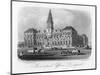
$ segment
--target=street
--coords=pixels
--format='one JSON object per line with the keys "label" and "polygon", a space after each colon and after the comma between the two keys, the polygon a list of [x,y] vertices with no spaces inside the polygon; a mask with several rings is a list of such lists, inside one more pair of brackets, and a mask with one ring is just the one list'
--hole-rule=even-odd
{"label": "street", "polygon": [[[55,50],[45,51],[45,53],[43,52],[44,53],[39,53],[31,54],[23,56],[22,60],[49,60],[62,59],[68,59],[66,60],[71,59],[81,59],[88,58],[91,54],[91,50],[89,49],[79,49],[80,51],[80,53],[68,54],[66,50]],[[61,53],[62,53],[62,54],[61,55]]]}

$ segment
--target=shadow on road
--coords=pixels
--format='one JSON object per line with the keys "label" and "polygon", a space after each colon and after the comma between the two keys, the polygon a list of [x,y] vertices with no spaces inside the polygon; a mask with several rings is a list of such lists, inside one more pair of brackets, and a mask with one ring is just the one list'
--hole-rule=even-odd
{"label": "shadow on road", "polygon": [[78,55],[63,56],[26,56],[19,58],[22,60],[27,60],[25,61],[32,60],[62,60],[60,59],[67,60],[65,59],[69,60],[80,59],[85,59],[89,57],[90,57],[91,53],[87,54],[82,53]]}

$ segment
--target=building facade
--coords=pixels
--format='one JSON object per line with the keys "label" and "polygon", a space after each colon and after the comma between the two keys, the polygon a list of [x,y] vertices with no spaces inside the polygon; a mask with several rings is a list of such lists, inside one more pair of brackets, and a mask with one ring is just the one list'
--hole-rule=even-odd
{"label": "building facade", "polygon": [[62,29],[54,29],[53,23],[53,19],[52,14],[50,9],[49,14],[47,20],[47,28],[44,30],[43,31],[37,30],[33,28],[31,28],[29,29],[24,32],[24,36],[25,46],[30,47],[32,47],[43,48],[41,47],[46,48],[54,48],[54,47],[58,48],[62,48],[75,47],[83,47],[88,44],[87,40],[88,40],[85,34],[81,36],[80,34],[79,36],[77,32],[72,26],[68,26]]}

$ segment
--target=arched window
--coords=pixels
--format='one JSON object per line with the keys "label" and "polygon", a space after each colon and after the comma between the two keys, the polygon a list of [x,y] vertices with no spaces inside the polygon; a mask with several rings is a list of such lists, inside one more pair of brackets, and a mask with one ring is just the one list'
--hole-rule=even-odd
{"label": "arched window", "polygon": [[57,45],[56,41],[55,40],[55,45]]}
{"label": "arched window", "polygon": [[60,40],[60,45],[62,45],[62,42]]}
{"label": "arched window", "polygon": [[54,45],[54,42],[52,40],[52,45]]}
{"label": "arched window", "polygon": [[62,39],[62,45],[64,45],[64,41]]}
{"label": "arched window", "polygon": [[69,42],[66,41],[66,45],[69,45],[67,43]]}
{"label": "arched window", "polygon": [[59,42],[58,40],[58,44],[59,46]]}

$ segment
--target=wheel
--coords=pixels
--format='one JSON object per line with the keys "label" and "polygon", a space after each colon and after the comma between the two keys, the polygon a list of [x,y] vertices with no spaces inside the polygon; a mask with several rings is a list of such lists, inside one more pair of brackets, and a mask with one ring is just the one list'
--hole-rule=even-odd
{"label": "wheel", "polygon": [[80,50],[78,50],[78,55],[80,55]]}
{"label": "wheel", "polygon": [[24,55],[23,52],[19,52],[18,54],[18,58],[19,58],[23,59]]}

